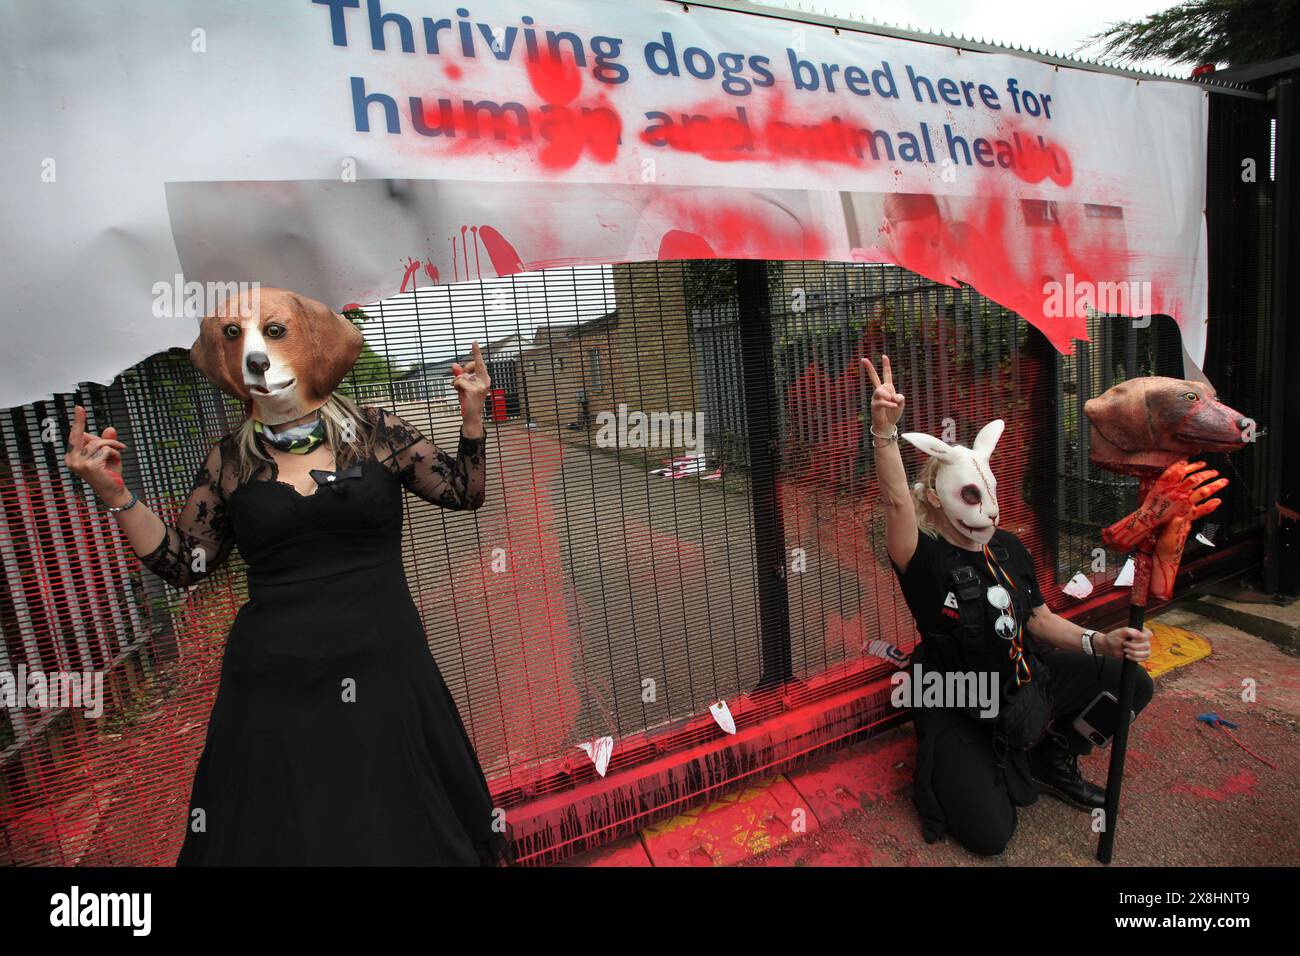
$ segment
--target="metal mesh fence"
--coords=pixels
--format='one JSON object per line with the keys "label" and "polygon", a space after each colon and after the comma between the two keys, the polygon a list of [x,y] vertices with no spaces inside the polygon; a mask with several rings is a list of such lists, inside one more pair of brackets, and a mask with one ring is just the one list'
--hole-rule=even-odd
{"label": "metal mesh fence", "polygon": [[[414,292],[355,313],[369,345],[343,387],[362,403],[389,406],[444,447],[454,447],[459,415],[448,372],[475,338],[487,345],[495,392],[489,399],[488,500],[477,513],[449,513],[408,496],[403,560],[431,649],[451,688],[498,802],[507,808],[594,777],[580,744],[607,735],[617,741],[609,773],[663,756],[658,734],[775,678],[793,686],[841,670],[864,682],[890,666],[870,656],[873,640],[910,648],[916,636],[886,559],[867,429],[870,390],[857,360],[889,353],[909,406],[904,427],[967,442],[990,417],[1009,423],[994,460],[1005,526],[1026,540],[1051,605],[1071,606],[1060,587],[1078,572],[1104,593],[1124,556],[1098,553],[1097,530],[1133,507],[1136,484],[1091,468],[1082,403],[1118,380],[1142,374],[1182,374],[1178,335],[1170,320],[1090,319],[1091,342],[1062,357],[1028,324],[969,289],[941,286],[896,268],[870,264],[768,263],[759,290],[738,263],[706,261],[575,269]],[[0,710],[0,862],[19,864],[168,864],[175,858],[227,630],[247,591],[239,557],[190,592],[167,588],[141,569],[112,523],[61,464],[73,397],[61,395],[0,415],[0,626],[0,667],[105,673],[106,709],[97,720],[60,707]],[[1230,174],[1242,141],[1267,149],[1267,111],[1257,102],[1215,103],[1211,134],[1211,378],[1229,403],[1266,422],[1269,187],[1244,191]],[[113,383],[81,390],[93,430],[113,423],[128,446],[125,479],[164,518],[174,517],[205,449],[240,420],[242,409],[212,389],[179,353],[151,357]],[[1207,536],[1216,548],[1253,537],[1263,525],[1266,428],[1257,443],[1220,465],[1235,484]],[[904,460],[914,474],[921,457],[908,449]],[[1212,550],[1192,542],[1189,561]]]}

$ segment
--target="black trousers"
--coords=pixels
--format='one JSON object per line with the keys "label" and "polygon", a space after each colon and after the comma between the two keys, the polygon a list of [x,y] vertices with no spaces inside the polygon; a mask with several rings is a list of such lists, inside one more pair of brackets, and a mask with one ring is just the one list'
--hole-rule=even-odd
{"label": "black trousers", "polygon": [[[1015,830],[1017,801],[1009,791],[1006,774],[1000,772],[989,729],[960,711],[918,707],[915,714],[918,738],[927,738],[919,748],[917,782],[928,781],[929,795],[942,811],[944,828],[973,853],[992,856],[1003,852]],[[1072,728],[1073,719],[1104,689],[1118,696],[1122,662],[1111,658],[1097,658],[1036,644],[1035,651],[1051,673],[1052,719],[1048,736],[1039,747],[1059,747],[1080,755],[1090,752],[1093,744]],[[1139,714],[1151,700],[1154,684],[1145,669],[1139,668],[1133,710]],[[927,839],[934,828],[932,821],[926,821]],[[923,758],[932,764],[922,769]]]}

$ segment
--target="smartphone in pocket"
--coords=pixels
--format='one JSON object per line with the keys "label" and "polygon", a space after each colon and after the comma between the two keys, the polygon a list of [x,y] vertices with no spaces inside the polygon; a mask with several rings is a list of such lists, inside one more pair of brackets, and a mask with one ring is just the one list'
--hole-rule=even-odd
{"label": "smartphone in pocket", "polygon": [[1108,691],[1101,691],[1073,721],[1073,728],[1096,746],[1104,746],[1114,734],[1118,726],[1119,703],[1115,695]]}

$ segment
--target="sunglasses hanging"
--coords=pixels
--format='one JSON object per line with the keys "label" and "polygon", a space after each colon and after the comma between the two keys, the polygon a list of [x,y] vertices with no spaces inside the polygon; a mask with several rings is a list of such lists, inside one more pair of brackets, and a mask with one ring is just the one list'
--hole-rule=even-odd
{"label": "sunglasses hanging", "polygon": [[1015,584],[996,562],[986,544],[982,551],[991,575],[996,583],[987,589],[986,596],[989,604],[1000,613],[994,624],[994,630],[998,637],[1010,642],[1009,657],[1014,663],[1017,686],[1030,681],[1032,676],[1023,648],[1023,633],[1021,623],[1015,615],[1011,591],[1017,590]]}

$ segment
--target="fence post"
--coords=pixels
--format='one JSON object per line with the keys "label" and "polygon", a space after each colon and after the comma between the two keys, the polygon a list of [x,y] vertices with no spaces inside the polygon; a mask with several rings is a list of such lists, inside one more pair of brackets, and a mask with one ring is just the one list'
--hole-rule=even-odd
{"label": "fence post", "polygon": [[779,424],[773,362],[773,337],[766,261],[736,260],[736,270],[742,373],[747,427],[746,432],[758,590],[762,659],[760,687],[771,687],[792,677],[792,662],[789,609],[786,581],[786,551],[777,482]]}
{"label": "fence post", "polygon": [[1296,218],[1300,211],[1294,177],[1300,169],[1295,160],[1300,141],[1296,127],[1300,114],[1297,109],[1294,76],[1281,77],[1274,85],[1276,117],[1276,154],[1273,249],[1272,380],[1267,532],[1266,591],[1286,595],[1300,594],[1300,533],[1295,522],[1284,521],[1280,507],[1297,508],[1297,470],[1300,466],[1300,446],[1289,434],[1300,422],[1300,390],[1287,387],[1287,376],[1293,373],[1300,350],[1300,333],[1291,327],[1296,277],[1293,262],[1300,254]]}

